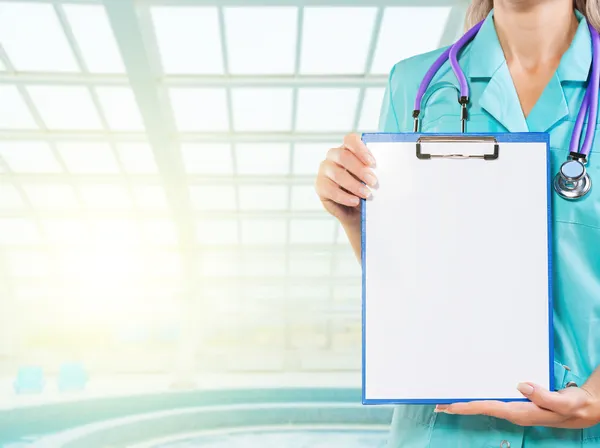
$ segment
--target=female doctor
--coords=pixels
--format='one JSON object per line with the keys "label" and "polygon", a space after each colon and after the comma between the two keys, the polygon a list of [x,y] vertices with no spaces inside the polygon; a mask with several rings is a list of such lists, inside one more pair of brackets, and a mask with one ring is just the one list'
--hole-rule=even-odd
{"label": "female doctor", "polygon": [[[596,185],[583,198],[573,201],[554,193],[553,202],[555,298],[555,381],[558,391],[548,391],[535,384],[523,383],[515,386],[530,401],[508,403],[488,401],[435,406],[400,406],[395,409],[389,443],[390,448],[523,448],[551,448],[600,447],[600,135],[592,143],[587,172]],[[588,25],[600,30],[600,0],[551,0],[472,0],[467,19],[468,28],[484,20],[479,32],[460,54],[459,61],[471,91],[466,132],[546,132],[550,134],[552,172],[556,172],[569,155],[569,143],[588,83],[592,61],[592,35]],[[357,135],[348,135],[341,146],[330,150],[321,165],[316,183],[316,190],[326,210],[341,222],[356,254],[360,260],[360,221],[359,198],[369,197],[369,188],[378,184],[371,168],[376,162]],[[380,130],[386,132],[413,132],[413,105],[421,80],[443,50],[438,50],[399,62],[391,72],[380,118]],[[421,102],[421,132],[432,133],[458,132],[460,128],[459,84],[447,61],[431,82]]]}

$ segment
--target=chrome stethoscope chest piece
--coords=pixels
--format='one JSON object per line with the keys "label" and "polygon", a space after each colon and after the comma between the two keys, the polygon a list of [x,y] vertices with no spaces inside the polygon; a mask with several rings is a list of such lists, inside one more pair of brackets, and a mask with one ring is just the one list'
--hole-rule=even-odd
{"label": "chrome stethoscope chest piece", "polygon": [[562,164],[554,179],[554,189],[560,196],[566,199],[577,199],[586,195],[590,190],[592,185],[591,180],[587,172],[586,172],[584,164],[577,160],[568,160]]}

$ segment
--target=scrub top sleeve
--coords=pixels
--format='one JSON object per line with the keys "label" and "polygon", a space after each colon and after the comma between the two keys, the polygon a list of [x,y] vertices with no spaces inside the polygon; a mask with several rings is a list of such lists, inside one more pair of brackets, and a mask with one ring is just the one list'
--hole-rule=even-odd
{"label": "scrub top sleeve", "polygon": [[404,104],[395,104],[395,98],[403,98],[405,95],[397,90],[403,89],[403,85],[401,81],[398,77],[398,63],[391,70],[385,90],[379,118],[379,132],[402,132],[407,118],[406,113],[406,108]]}

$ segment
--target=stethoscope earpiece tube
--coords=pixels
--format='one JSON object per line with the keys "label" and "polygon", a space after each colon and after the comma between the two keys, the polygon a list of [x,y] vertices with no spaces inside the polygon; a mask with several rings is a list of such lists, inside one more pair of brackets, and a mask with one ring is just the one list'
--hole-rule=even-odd
{"label": "stethoscope earpiece tube", "polygon": [[[569,159],[562,164],[554,179],[554,190],[562,197],[566,199],[577,199],[586,195],[591,189],[591,180],[585,168],[593,144],[598,116],[598,105],[600,85],[600,36],[595,28],[588,22],[592,43],[592,61],[589,82],[573,130],[569,147]],[[470,29],[454,44],[441,53],[426,73],[418,88],[415,100],[413,115],[415,133],[419,132],[420,124],[419,119],[423,98],[431,82],[444,63],[449,60],[453,71],[460,85],[460,96],[458,100],[461,108],[460,118],[462,134],[466,132],[466,123],[468,119],[469,87],[466,77],[459,64],[458,57],[460,52],[478,33],[486,20],[483,20]],[[584,140],[581,145],[584,122],[587,115],[588,121]]]}

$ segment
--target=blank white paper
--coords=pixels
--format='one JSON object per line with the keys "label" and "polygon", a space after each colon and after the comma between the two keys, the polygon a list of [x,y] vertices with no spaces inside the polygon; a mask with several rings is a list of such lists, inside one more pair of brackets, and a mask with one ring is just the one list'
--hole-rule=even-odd
{"label": "blank white paper", "polygon": [[[380,185],[366,205],[365,228],[365,316],[364,400],[386,400],[391,403],[412,400],[514,399],[523,397],[515,388],[520,381],[531,381],[546,387],[550,384],[548,196],[547,151],[545,142],[500,143],[499,159],[491,161],[476,159],[442,159],[420,160],[415,156],[415,142],[377,142],[367,144],[377,161],[376,173]],[[491,153],[491,143],[428,143],[423,143],[423,151],[433,153]]]}

